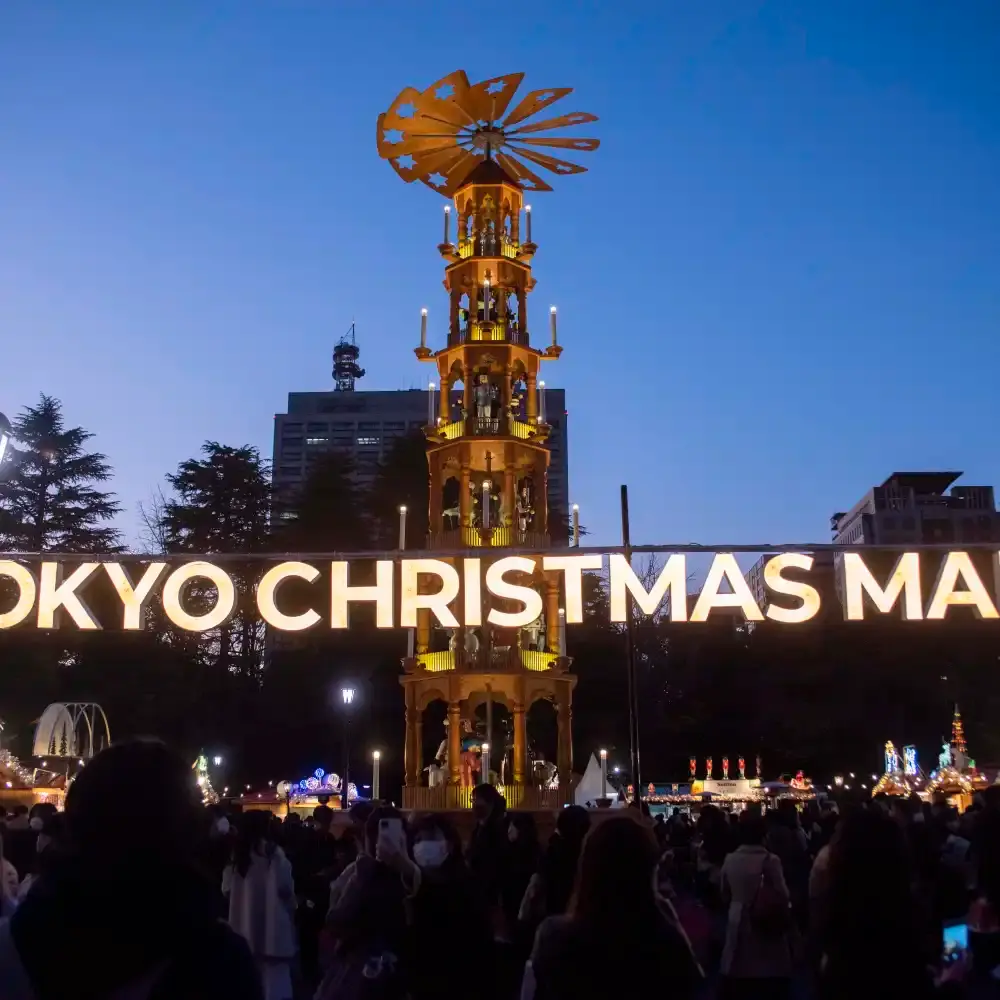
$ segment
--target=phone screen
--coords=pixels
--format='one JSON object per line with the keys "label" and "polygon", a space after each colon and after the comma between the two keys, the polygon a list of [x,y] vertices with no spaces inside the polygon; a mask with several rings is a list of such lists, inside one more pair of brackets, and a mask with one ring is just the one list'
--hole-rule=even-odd
{"label": "phone screen", "polygon": [[943,928],[942,959],[946,966],[962,960],[968,949],[968,923],[963,923],[947,925]]}
{"label": "phone screen", "polygon": [[406,837],[402,820],[398,818],[388,818],[379,820],[378,840],[383,846],[402,854],[406,854]]}

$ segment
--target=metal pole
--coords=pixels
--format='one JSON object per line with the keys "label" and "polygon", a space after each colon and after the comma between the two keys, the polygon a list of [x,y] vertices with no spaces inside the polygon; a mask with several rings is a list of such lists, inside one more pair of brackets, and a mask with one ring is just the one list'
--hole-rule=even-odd
{"label": "metal pole", "polygon": [[349,713],[345,713],[344,748],[345,759],[344,764],[344,775],[342,781],[342,809],[345,811],[349,809],[349,781],[350,759],[350,718]]}
{"label": "metal pole", "polygon": [[[636,801],[641,802],[641,780],[638,723],[638,710],[634,640],[633,601],[631,593],[626,593],[626,632],[629,733],[631,775]],[[622,484],[621,491],[622,544],[626,561],[631,567],[631,552],[627,485]]]}

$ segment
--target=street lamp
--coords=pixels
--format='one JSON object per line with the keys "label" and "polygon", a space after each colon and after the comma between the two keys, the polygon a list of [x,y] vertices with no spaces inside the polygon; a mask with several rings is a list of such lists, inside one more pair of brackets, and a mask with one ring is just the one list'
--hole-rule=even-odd
{"label": "street lamp", "polygon": [[4,414],[0,412],[0,463],[3,462],[12,434],[12,428],[10,422]]}
{"label": "street lamp", "polygon": [[379,790],[380,782],[380,757],[381,755],[379,750],[374,750],[372,756],[373,762],[372,800],[376,803],[380,798]]}
{"label": "street lamp", "polygon": [[341,689],[342,700],[345,708],[344,743],[344,775],[342,781],[342,809],[346,811],[349,807],[349,780],[350,758],[349,726],[350,720],[350,708],[354,700],[356,690],[352,687],[346,686]]}

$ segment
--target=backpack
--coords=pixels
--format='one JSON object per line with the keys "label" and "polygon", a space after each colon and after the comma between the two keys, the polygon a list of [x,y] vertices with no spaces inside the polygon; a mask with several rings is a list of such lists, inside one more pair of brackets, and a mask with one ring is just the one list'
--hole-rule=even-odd
{"label": "backpack", "polygon": [[748,909],[748,920],[755,932],[766,937],[776,937],[784,934],[790,929],[791,921],[790,902],[766,880],[766,867],[768,858],[776,856],[768,854],[763,862],[756,891]]}

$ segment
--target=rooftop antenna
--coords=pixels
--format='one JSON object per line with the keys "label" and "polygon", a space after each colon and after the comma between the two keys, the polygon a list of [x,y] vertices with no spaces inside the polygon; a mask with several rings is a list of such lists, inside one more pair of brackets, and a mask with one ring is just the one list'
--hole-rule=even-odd
{"label": "rooftop antenna", "polygon": [[365,370],[358,365],[360,350],[356,343],[355,326],[353,322],[348,332],[338,341],[333,351],[333,369],[332,373],[335,383],[335,391],[353,392],[355,388],[355,382],[366,374]]}

